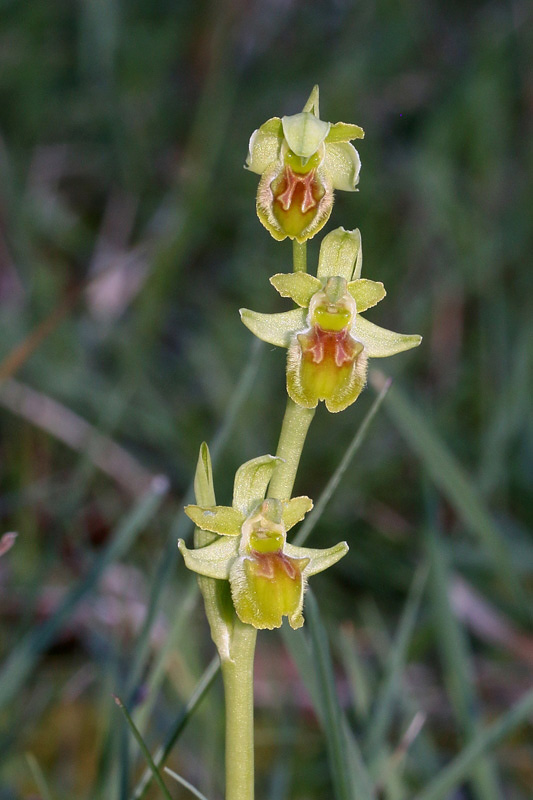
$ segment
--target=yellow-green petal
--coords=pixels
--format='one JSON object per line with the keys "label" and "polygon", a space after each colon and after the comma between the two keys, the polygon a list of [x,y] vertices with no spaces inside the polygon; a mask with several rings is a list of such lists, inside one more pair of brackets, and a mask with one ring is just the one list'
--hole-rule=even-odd
{"label": "yellow-green petal", "polygon": [[233,507],[243,515],[247,517],[264,498],[268,484],[275,468],[282,459],[269,455],[264,455],[244,463],[237,471],[234,482]]}
{"label": "yellow-green petal", "polygon": [[307,408],[315,408],[318,404],[318,398],[316,393],[310,392],[301,377],[302,350],[297,338],[295,336],[288,350],[287,366],[286,369],[286,386],[289,397],[298,405]]}
{"label": "yellow-green petal", "polygon": [[347,289],[356,302],[357,311],[362,312],[374,306],[386,296],[386,291],[382,282],[378,282],[365,279],[359,279],[349,283]]}
{"label": "yellow-green petal", "polygon": [[259,338],[271,344],[283,347],[288,347],[295,331],[301,330],[305,327],[306,321],[306,311],[303,309],[294,309],[290,311],[277,314],[264,314],[252,311],[248,309],[240,309],[240,313],[242,321],[250,331]]}
{"label": "yellow-green petal", "polygon": [[246,168],[255,173],[261,174],[274,162],[280,160],[281,154],[281,148],[283,141],[283,132],[281,120],[280,118],[275,117],[268,120],[255,131],[252,135],[249,142],[249,150],[246,162]]}
{"label": "yellow-green petal", "polygon": [[282,297],[289,297],[298,305],[302,307],[308,307],[311,298],[315,293],[321,289],[322,285],[318,279],[308,273],[300,272],[285,274],[279,273],[271,277],[270,281]]}
{"label": "yellow-green petal", "polygon": [[359,126],[352,124],[350,124],[339,122],[332,125],[326,139],[326,143],[347,142],[356,139],[360,139],[364,138],[364,130]]}
{"label": "yellow-green petal", "polygon": [[288,531],[304,518],[305,514],[309,512],[313,507],[313,502],[308,496],[298,496],[291,499],[284,504],[282,515],[283,520],[286,530]]}
{"label": "yellow-green petal", "polygon": [[221,506],[205,507],[197,505],[188,505],[184,510],[187,515],[200,529],[226,536],[235,536],[240,534],[240,529],[244,518],[243,514],[231,507]]}
{"label": "yellow-green petal", "polygon": [[313,114],[305,111],[294,115],[283,117],[281,121],[285,138],[290,149],[297,155],[303,158],[310,158],[319,148],[325,139],[330,129],[330,123],[319,119]]}
{"label": "yellow-green petal", "polygon": [[359,176],[361,165],[359,154],[351,144],[346,142],[338,142],[334,143],[326,143],[325,148],[325,158],[320,168],[320,172],[327,176],[334,189],[346,191],[355,191],[359,180]]}
{"label": "yellow-green petal", "polygon": [[202,576],[216,579],[225,580],[229,578],[231,566],[238,554],[239,543],[237,539],[221,538],[204,547],[189,551],[182,539],[178,540],[178,546],[188,569]]}
{"label": "yellow-green petal", "polygon": [[359,255],[361,251],[361,237],[359,229],[348,231],[341,227],[331,232],[323,239],[320,250],[317,277],[322,280],[332,276],[344,277],[347,282],[351,281],[354,270],[359,268]]}
{"label": "yellow-green petal", "polygon": [[376,325],[357,315],[354,327],[352,330],[354,336],[364,343],[365,352],[368,357],[387,357],[410,349],[419,345],[423,338],[418,335],[406,335],[387,330]]}
{"label": "yellow-green petal", "polygon": [[337,413],[346,409],[356,401],[366,385],[368,360],[363,352],[359,357],[353,367],[350,378],[338,392],[325,399],[325,404],[328,411],[333,413]]}

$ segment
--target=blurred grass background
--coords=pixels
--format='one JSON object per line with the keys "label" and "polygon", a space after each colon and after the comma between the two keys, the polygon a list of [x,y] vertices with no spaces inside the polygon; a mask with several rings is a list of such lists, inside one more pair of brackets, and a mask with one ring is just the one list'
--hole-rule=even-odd
{"label": "blurred grass background", "polygon": [[[329,226],[362,229],[365,277],[384,281],[389,295],[370,318],[388,327],[425,336],[419,350],[373,365],[396,379],[309,541],[324,547],[346,537],[351,553],[333,570],[315,580],[306,634],[261,634],[257,659],[257,798],[349,798],[349,775],[365,775],[359,796],[393,799],[524,800],[533,796],[531,713],[533,543],[531,385],[532,124],[531,7],[526,1],[448,3],[264,0],[225,2],[2,0],[0,31],[0,532],[18,532],[14,545],[0,559],[0,799],[129,800],[145,766],[110,693],[123,697],[152,750],[178,728],[179,737],[166,763],[214,800],[223,796],[222,689],[216,676],[204,702],[189,716],[186,706],[214,653],[192,579],[177,557],[176,535],[190,533],[181,511],[202,439],[215,446],[217,499],[229,502],[234,471],[242,461],[275,449],[285,402],[282,351],[254,345],[236,313],[240,305],[271,312],[287,307],[267,283],[271,273],[291,270],[291,245],[274,243],[253,214],[257,178],[242,169],[250,133],[269,117],[300,111],[314,82],[320,84],[322,118],[362,125],[360,193],[338,194]],[[295,490],[318,498],[377,395],[371,387],[344,415],[316,413]],[[527,703],[491,749],[453,777],[453,766],[524,696]],[[320,236],[310,244],[310,269],[316,262]],[[175,798],[191,795],[165,777]]]}

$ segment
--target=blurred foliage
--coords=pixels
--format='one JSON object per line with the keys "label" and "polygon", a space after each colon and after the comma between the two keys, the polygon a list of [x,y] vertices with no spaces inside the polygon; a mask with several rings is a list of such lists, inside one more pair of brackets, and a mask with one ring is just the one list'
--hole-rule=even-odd
{"label": "blurred foliage", "polygon": [[[213,654],[192,580],[177,557],[175,541],[200,442],[223,433],[215,474],[219,502],[229,501],[234,471],[242,461],[275,449],[285,402],[282,352],[255,347],[237,315],[240,305],[273,312],[287,307],[267,282],[270,274],[291,269],[291,246],[271,240],[253,214],[257,178],[242,169],[250,133],[269,116],[298,112],[315,82],[320,84],[323,117],[362,125],[360,192],[338,196],[329,226],[362,229],[365,277],[384,281],[389,295],[370,319],[393,329],[424,334],[423,346],[387,363],[403,393],[390,394],[311,538],[322,546],[347,538],[351,553],[313,587],[330,636],[341,707],[370,773],[387,799],[411,798],[490,721],[504,713],[531,686],[532,482],[531,368],[532,128],[531,6],[524,1],[447,3],[262,0],[226,2],[3,0],[0,33],[0,363],[58,308],[63,315],[13,374],[0,373],[0,532],[17,531],[16,543],[0,560],[2,674],[0,678],[0,799],[45,797],[36,769],[54,800],[128,798],[144,766],[110,694],[122,695],[152,748],[165,739]],[[258,798],[294,799],[330,797],[332,782],[324,734],[280,637],[264,634],[256,659]],[[213,799],[221,796],[222,732],[221,688],[217,683],[189,720],[167,763]],[[512,730],[499,748],[447,797],[526,800],[533,784],[531,727]],[[338,417],[319,410],[304,453],[295,491],[318,497],[376,396],[370,387],[354,406]],[[409,588],[420,563],[432,562],[431,590],[413,620]],[[406,756],[399,742],[418,711],[426,723]],[[369,724],[376,710],[385,717],[379,737]],[[310,244],[310,269],[316,261],[320,236]],[[304,640],[297,668],[309,672]],[[495,558],[491,540],[511,561]],[[176,797],[186,792],[167,780]]]}

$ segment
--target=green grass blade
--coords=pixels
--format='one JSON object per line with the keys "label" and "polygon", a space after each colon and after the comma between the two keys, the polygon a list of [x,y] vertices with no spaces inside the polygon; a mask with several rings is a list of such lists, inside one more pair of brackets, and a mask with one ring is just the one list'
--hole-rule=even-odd
{"label": "green grass blade", "polygon": [[309,590],[306,601],[306,612],[310,637],[310,654],[311,662],[316,673],[316,692],[322,712],[322,719],[331,771],[336,800],[352,800],[357,797],[363,800],[370,800],[373,796],[370,779],[363,764],[361,756],[352,734],[341,711],[337,695],[333,666],[327,634],[321,620],[317,604],[313,594]]}
{"label": "green grass blade", "polygon": [[[485,548],[493,563],[496,573],[501,576],[501,582],[506,591],[511,593],[515,601],[530,618],[531,611],[526,601],[510,557],[509,549],[503,538],[502,534],[482,500],[470,477],[432,428],[425,417],[395,385],[389,392],[385,400],[385,408],[401,434],[427,470],[436,487],[443,493],[466,525],[479,539],[481,545]],[[373,383],[377,388],[382,388],[383,375],[374,372]]]}
{"label": "green grass blade", "polygon": [[528,692],[495,722],[480,731],[476,736],[450,764],[440,772],[434,780],[421,792],[417,794],[413,800],[446,800],[455,789],[466,779],[482,756],[513,732],[517,727],[531,719],[533,712],[533,689]]}
{"label": "green grass blade", "polygon": [[148,749],[140,733],[134,723],[127,709],[121,700],[115,696],[114,699],[117,705],[121,710],[127,722],[134,737],[138,743],[152,773],[154,779],[160,788],[163,795],[168,800],[173,800],[167,788],[157,767],[154,762]]}
{"label": "green grass blade", "polygon": [[363,442],[371,423],[379,409],[389,390],[392,380],[388,380],[382,388],[378,396],[365,416],[355,435],[349,445],[335,471],[326,485],[317,502],[312,513],[300,527],[298,532],[294,539],[293,543],[298,546],[302,546],[319,520],[325,508],[338,486],[344,474]]}
{"label": "green grass blade", "polygon": [[[158,768],[163,763],[181,734],[190,718],[206,694],[220,670],[220,661],[216,655],[205,670],[187,704],[178,716],[165,742],[156,752],[153,758],[154,763]],[[141,800],[146,794],[152,779],[152,773],[148,770],[140,780],[132,796],[132,800]]]}
{"label": "green grass blade", "polygon": [[353,797],[354,791],[353,783],[347,762],[344,735],[341,719],[341,711],[338,699],[333,668],[329,651],[329,645],[326,632],[319,618],[319,614],[314,597],[309,591],[306,601],[306,614],[310,634],[311,658],[316,669],[317,689],[323,716],[323,724],[335,797],[339,800],[348,800]]}
{"label": "green grass blade", "polygon": [[186,788],[192,794],[200,800],[208,800],[205,796],[189,782],[169,768],[165,766],[164,771],[180,784]]}
{"label": "green grass blade", "polygon": [[39,791],[42,796],[42,800],[53,800],[52,794],[49,788],[42,770],[36,758],[32,753],[28,752],[26,755],[26,759],[36,785]]}
{"label": "green grass blade", "polygon": [[147,677],[143,680],[143,684],[146,688],[146,698],[134,715],[135,721],[139,729],[143,732],[152,712],[157,699],[159,690],[166,676],[166,668],[168,664],[170,654],[179,648],[179,641],[189,621],[198,600],[198,588],[196,579],[191,575],[189,582],[180,598],[180,602],[163,645],[152,655],[152,659]]}
{"label": "green grass blade", "polygon": [[[474,687],[474,678],[466,638],[451,608],[448,592],[451,582],[447,562],[447,556],[436,532],[428,526],[425,532],[426,540],[431,566],[430,595],[436,627],[436,638],[445,674],[445,680],[455,713],[466,741],[471,741],[479,731],[479,703]],[[475,795],[480,800],[499,800],[501,794],[495,767],[487,755],[479,759],[472,774],[472,783]]]}
{"label": "green grass blade", "polygon": [[[284,625],[281,630],[285,645],[311,698],[312,703],[323,730],[326,731],[326,717],[322,692],[319,685],[319,678],[313,654],[303,628],[295,631]],[[352,732],[343,718],[342,723],[342,733],[345,743],[345,757],[351,770],[356,770],[360,780],[360,790],[356,800],[373,800],[372,781],[365,768],[359,749]]]}
{"label": "green grass blade", "polygon": [[342,625],[340,630],[337,645],[344,670],[347,676],[351,691],[353,707],[358,720],[363,721],[367,720],[371,702],[371,682],[368,670],[359,651],[359,647],[353,626]]}
{"label": "green grass blade", "polygon": [[427,566],[423,565],[416,573],[400,620],[396,636],[387,660],[387,671],[383,682],[378,691],[375,703],[370,715],[370,722],[365,739],[365,750],[373,758],[381,751],[399,696],[402,676],[405,668],[408,648],[412,638],[419,610],[422,597],[426,584],[428,572]]}
{"label": "green grass blade", "polygon": [[52,616],[43,624],[29,632],[12,652],[0,675],[0,709],[4,708],[9,702],[17,697],[21,687],[36,665],[42,653],[51,643],[63,624],[68,619],[79,604],[97,585],[102,575],[109,565],[123,556],[129,549],[137,537],[157,512],[168,487],[165,479],[155,479],[152,489],[145,494],[126,516],[113,533],[106,548],[95,560],[87,575],[73,586]]}

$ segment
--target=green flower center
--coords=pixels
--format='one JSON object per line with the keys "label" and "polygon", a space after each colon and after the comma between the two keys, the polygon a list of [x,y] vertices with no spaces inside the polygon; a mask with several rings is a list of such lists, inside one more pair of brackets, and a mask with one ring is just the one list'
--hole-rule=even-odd
{"label": "green flower center", "polygon": [[280,551],[284,543],[284,537],[282,532],[278,530],[269,530],[262,527],[258,527],[249,534],[249,545],[252,550],[260,554],[273,553]]}
{"label": "green flower center", "polygon": [[315,308],[312,317],[312,323],[318,325],[324,330],[337,332],[345,329],[351,323],[352,313],[350,309],[342,305],[337,306],[328,304],[329,305],[321,305]]}
{"label": "green flower center", "polygon": [[285,164],[291,167],[294,172],[300,174],[306,174],[318,166],[321,160],[319,153],[317,152],[307,159],[297,155],[292,150],[288,149],[285,155]]}

